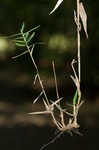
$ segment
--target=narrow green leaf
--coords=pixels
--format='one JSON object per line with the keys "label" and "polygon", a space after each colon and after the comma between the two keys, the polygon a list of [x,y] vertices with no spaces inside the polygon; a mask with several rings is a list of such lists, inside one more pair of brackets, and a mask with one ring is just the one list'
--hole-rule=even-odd
{"label": "narrow green leaf", "polygon": [[22,34],[24,31],[25,25],[23,22],[20,32],[21,31]]}
{"label": "narrow green leaf", "polygon": [[75,105],[77,101],[77,96],[78,94],[77,89],[76,91],[73,98],[73,105]]}
{"label": "narrow green leaf", "polygon": [[20,43],[16,42],[16,46],[21,47],[25,47],[27,45]]}
{"label": "narrow green leaf", "polygon": [[25,33],[24,35],[26,39],[27,40],[29,36],[29,32]]}
{"label": "narrow green leaf", "polygon": [[39,24],[38,26],[33,28],[28,31],[29,33],[39,28],[40,26]]}
{"label": "narrow green leaf", "polygon": [[22,36],[18,37],[16,37],[15,40],[24,40]]}
{"label": "narrow green leaf", "polygon": [[[38,25],[38,26],[31,29],[26,32],[24,32],[24,36],[25,35],[28,33],[32,32],[40,27],[40,25]],[[22,33],[21,34],[22,36]]]}
{"label": "narrow green leaf", "polygon": [[25,44],[25,41],[23,40],[15,40],[15,42],[21,44]]}
{"label": "narrow green leaf", "polygon": [[27,41],[27,43],[29,43],[35,35],[35,33],[34,31]]}
{"label": "narrow green leaf", "polygon": [[28,51],[29,50],[25,51],[22,53],[16,56],[12,57],[12,59],[14,59],[22,56],[28,53]]}
{"label": "narrow green leaf", "polygon": [[2,37],[6,39],[18,38],[16,37],[23,35],[21,33],[18,33],[16,34],[11,35],[7,36]]}
{"label": "narrow green leaf", "polygon": [[[7,36],[2,37],[4,38],[7,39],[18,38],[22,38],[17,36],[22,36],[22,33],[18,33],[16,34],[11,35]],[[31,32],[39,28],[40,26],[39,24],[38,26],[33,28],[23,34],[26,36],[26,34]]]}

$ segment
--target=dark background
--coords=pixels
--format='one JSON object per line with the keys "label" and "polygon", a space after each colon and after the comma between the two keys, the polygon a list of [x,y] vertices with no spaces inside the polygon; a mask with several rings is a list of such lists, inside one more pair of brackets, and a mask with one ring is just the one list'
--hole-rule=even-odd
{"label": "dark background", "polygon": [[[75,91],[75,87],[73,83],[70,78],[71,73],[72,75],[71,63],[72,59],[77,57],[77,47],[76,26],[74,22],[73,13],[74,9],[76,9],[76,0],[65,0],[57,10],[50,17],[49,14],[50,12],[56,4],[56,0],[27,0],[29,1],[21,0],[1,0],[0,3],[0,72],[0,144],[1,149],[6,150],[4,149],[12,150],[39,149],[42,145],[47,143],[51,138],[51,137],[55,137],[54,131],[55,131],[53,127],[50,128],[51,124],[50,120],[45,116],[35,116],[31,117],[27,115],[27,112],[40,108],[42,104],[41,101],[34,106],[32,104],[33,100],[37,97],[40,91],[40,87],[38,83],[34,86],[33,83],[35,72],[31,60],[28,55],[23,56],[17,59],[12,59],[12,57],[16,55],[21,53],[24,49],[17,48],[13,42],[9,40],[5,40],[2,36],[6,36],[18,33],[20,30],[22,22],[25,22],[26,26],[26,30],[28,30],[39,25],[41,26],[36,32],[33,42],[44,42],[44,45],[38,45],[35,47],[34,56],[39,68],[41,77],[44,83],[45,88],[47,92],[48,97],[54,100],[56,98],[52,67],[52,60],[55,60],[56,71],[60,96],[63,96],[67,103],[71,103],[73,95]],[[98,8],[99,4],[98,0],[93,1],[91,0],[84,1],[83,2],[88,18],[88,33],[89,37],[87,40],[82,26],[81,35],[81,83],[82,97],[85,101],[85,104],[82,106],[79,117],[79,122],[81,126],[81,131],[84,135],[81,137],[75,135],[72,137],[66,133],[59,139],[53,144],[46,149],[64,149],[63,147],[71,149],[95,149],[98,145],[98,141],[99,123],[98,119],[99,115],[99,61],[98,39],[99,33],[99,15]]]}

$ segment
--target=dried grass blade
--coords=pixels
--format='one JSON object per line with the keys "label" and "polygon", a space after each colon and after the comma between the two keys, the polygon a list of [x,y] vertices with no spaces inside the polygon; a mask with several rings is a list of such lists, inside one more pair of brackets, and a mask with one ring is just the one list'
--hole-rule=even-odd
{"label": "dried grass blade", "polygon": [[53,10],[51,11],[49,15],[51,15],[54,11],[55,13],[55,11],[60,5],[63,1],[64,0],[58,0],[58,1],[55,6]]}
{"label": "dried grass blade", "polygon": [[52,61],[53,69],[54,77],[56,90],[57,99],[59,99],[59,95],[57,82],[56,73],[55,69],[55,65],[54,61]]}
{"label": "dried grass blade", "polygon": [[81,18],[83,25],[84,30],[87,38],[88,38],[87,27],[87,15],[85,11],[84,6],[82,2],[80,2],[79,7],[80,18]]}
{"label": "dried grass blade", "polygon": [[40,97],[42,96],[43,92],[41,92],[38,97],[34,100],[33,104],[35,104]]}
{"label": "dried grass blade", "polygon": [[39,112],[32,112],[27,114],[32,115],[36,115],[45,114],[49,114],[51,112],[47,111],[41,111]]}

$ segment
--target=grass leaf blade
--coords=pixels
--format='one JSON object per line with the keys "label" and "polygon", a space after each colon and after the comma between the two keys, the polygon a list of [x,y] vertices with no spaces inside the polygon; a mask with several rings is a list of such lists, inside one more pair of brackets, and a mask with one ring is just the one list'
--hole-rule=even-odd
{"label": "grass leaf blade", "polygon": [[23,33],[24,32],[25,24],[23,22],[20,32]]}
{"label": "grass leaf blade", "polygon": [[75,105],[77,101],[77,96],[78,94],[77,89],[76,91],[73,98],[73,105]]}
{"label": "grass leaf blade", "polygon": [[16,42],[16,44],[15,42],[16,46],[20,47],[24,47],[27,46],[23,43]]}
{"label": "grass leaf blade", "polygon": [[14,59],[22,56],[28,53],[28,51],[29,50],[25,51],[22,53],[16,56],[12,57],[12,59]]}
{"label": "grass leaf blade", "polygon": [[27,41],[27,43],[29,43],[35,35],[35,33],[34,31]]}
{"label": "grass leaf blade", "polygon": [[54,8],[50,13],[49,15],[51,15],[54,11],[55,13],[55,11],[60,5],[63,1],[64,0],[58,0]]}

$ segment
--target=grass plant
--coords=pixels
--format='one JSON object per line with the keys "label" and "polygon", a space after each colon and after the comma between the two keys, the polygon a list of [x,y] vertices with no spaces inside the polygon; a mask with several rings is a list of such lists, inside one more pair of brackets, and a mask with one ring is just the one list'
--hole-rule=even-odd
{"label": "grass plant", "polygon": [[[75,133],[81,135],[78,129],[79,129],[80,125],[78,123],[78,116],[79,110],[83,103],[82,99],[81,98],[81,91],[80,87],[81,81],[81,64],[80,47],[80,43],[81,21],[87,38],[88,38],[87,29],[87,16],[82,2],[79,1],[81,0],[77,0],[77,10],[74,10],[74,20],[76,24],[77,28],[77,60],[73,59],[71,63],[71,66],[73,71],[73,75],[70,76],[74,83],[76,88],[75,91],[75,93],[72,100],[72,112],[67,111],[67,110],[62,108],[61,103],[65,99],[62,97],[60,97],[58,89],[57,76],[56,78],[55,64],[53,59],[52,65],[53,69],[53,73],[55,81],[56,93],[56,100],[53,101],[48,99],[44,85],[40,75],[38,67],[34,59],[33,52],[34,52],[36,43],[32,43],[33,37],[34,39],[36,29],[40,27],[39,26],[32,29],[26,32],[25,31],[25,24],[23,23],[19,33],[8,37],[9,38],[13,40],[16,44],[16,46],[20,47],[24,47],[26,50],[21,54],[17,56],[16,56],[12,58],[16,58],[28,53],[29,54],[36,72],[34,83],[35,85],[37,80],[38,80],[41,88],[41,91],[37,98],[34,100],[33,104],[35,104],[39,99],[42,95],[42,101],[44,105],[45,109],[44,111],[30,112],[29,115],[39,115],[50,114],[53,122],[55,126],[59,131],[58,135],[47,144],[40,148],[43,149],[47,146],[55,141],[58,137],[65,132],[69,132],[72,136],[72,133]],[[63,1],[64,0],[58,0],[58,1],[54,8],[50,13],[50,15],[53,14]],[[58,118],[59,118],[58,120],[55,114],[55,109],[57,109],[59,115]],[[75,63],[79,64],[78,65],[78,68],[76,73],[75,67]],[[68,121],[66,121],[66,116],[68,119]]]}

